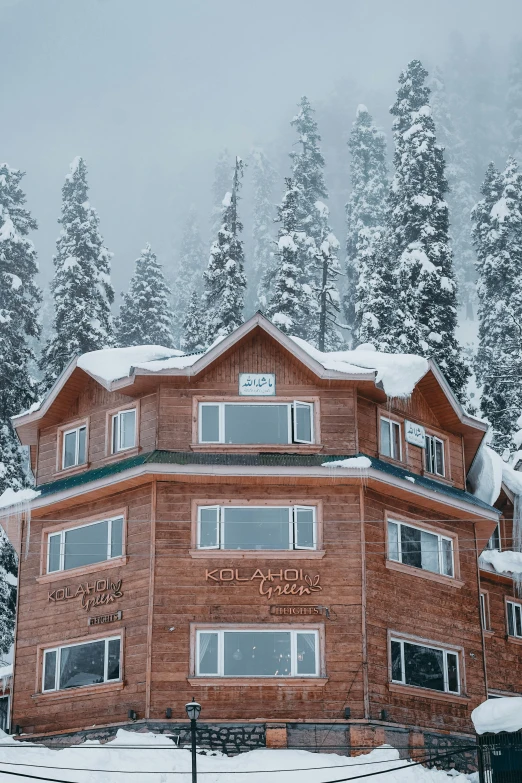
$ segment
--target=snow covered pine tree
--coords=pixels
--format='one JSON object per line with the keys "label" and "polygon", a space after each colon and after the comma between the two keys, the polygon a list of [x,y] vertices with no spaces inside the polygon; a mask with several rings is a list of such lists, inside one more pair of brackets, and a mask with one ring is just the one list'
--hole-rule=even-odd
{"label": "snow covered pine tree", "polygon": [[469,371],[456,338],[457,312],[456,288],[449,237],[449,222],[448,207],[444,198],[447,188],[443,150],[436,142],[435,126],[429,104],[430,91],[425,82],[428,74],[419,60],[412,60],[400,76],[396,101],[390,110],[394,117],[393,128],[395,144],[394,160],[395,172],[391,187],[387,220],[390,250],[394,264],[398,266],[399,289],[398,293],[399,311],[393,327],[394,350],[416,353],[435,359],[457,395],[463,402]]}
{"label": "snow covered pine tree", "polygon": [[193,291],[191,295],[185,317],[182,325],[183,329],[183,335],[181,343],[182,350],[187,353],[196,353],[204,350],[206,345],[205,322],[202,306],[202,299],[197,291]]}
{"label": "snow covered pine tree", "polygon": [[225,336],[241,325],[243,319],[244,297],[246,282],[242,242],[240,236],[242,225],[239,220],[237,207],[243,172],[243,161],[236,156],[232,187],[232,192],[227,192],[222,203],[222,218],[216,241],[212,244],[208,266],[204,273],[205,290],[203,300],[203,305],[206,330],[206,345],[211,344],[218,337]]}
{"label": "snow covered pine tree", "polygon": [[172,324],[172,314],[170,306],[171,294],[161,267],[148,242],[136,261],[135,272],[130,282],[128,293],[124,294],[118,318],[115,325],[117,345],[123,347],[141,345],[155,345],[173,347]]}
{"label": "snow covered pine tree", "polygon": [[472,213],[473,235],[477,256],[479,311],[479,344],[475,365],[477,380],[482,388],[481,411],[493,428],[493,447],[501,453],[507,448],[513,448],[512,437],[522,405],[522,176],[514,159],[510,158],[502,175],[490,163],[482,188],[483,199],[476,205]]}
{"label": "snow covered pine tree", "polygon": [[172,285],[173,319],[174,340],[177,346],[181,346],[184,338],[185,330],[184,323],[188,315],[192,294],[196,290],[200,296],[202,288],[202,277],[206,255],[198,224],[197,216],[195,208],[191,206],[184,228],[176,264],[176,274]]}
{"label": "snow covered pine tree", "polygon": [[375,255],[371,245],[382,235],[385,222],[386,207],[389,185],[385,134],[374,125],[372,117],[365,105],[359,105],[348,144],[351,155],[350,171],[351,175],[351,193],[346,206],[347,229],[346,292],[343,302],[348,325],[352,327],[352,341],[354,346],[369,339],[362,339],[361,329],[371,325],[376,316],[373,310],[373,298],[375,294],[375,279],[372,286],[367,264]]}
{"label": "snow covered pine tree", "polygon": [[233,171],[233,167],[228,149],[224,148],[219,155],[214,171],[214,179],[212,185],[212,204],[211,227],[211,239],[213,240],[217,234],[221,226],[222,216],[222,206],[223,194],[229,190]]}
{"label": "snow covered pine tree", "polygon": [[[34,280],[38,271],[35,248],[28,236],[29,231],[37,228],[36,222],[24,207],[26,199],[20,185],[23,172],[11,168],[5,163],[0,165],[0,495],[8,488],[19,490],[28,484],[18,443],[11,424],[10,417],[26,409],[36,401],[36,385],[31,378],[29,367],[34,357],[29,341],[39,336],[38,314],[41,294]],[[16,598],[16,588],[7,575],[17,576],[16,555],[5,535],[0,533],[0,654],[7,653],[13,642]]]}
{"label": "snow covered pine tree", "polygon": [[54,302],[53,332],[42,353],[39,364],[44,375],[43,386],[48,390],[71,359],[78,354],[103,348],[113,344],[113,328],[111,310],[114,294],[110,279],[110,264],[111,254],[104,245],[99,229],[99,217],[88,200],[87,170],[83,158],[77,157],[72,162],[62,190],[62,215],[58,222],[63,226],[57,241],[57,252],[53,259],[55,271],[51,286]]}
{"label": "snow covered pine tree", "polygon": [[275,272],[274,256],[275,248],[274,213],[273,192],[276,180],[276,172],[264,152],[260,149],[254,149],[251,154],[251,166],[253,190],[252,260],[251,279],[248,284],[248,288],[251,293],[248,300],[255,305],[251,308],[265,310],[271,296],[271,286]]}

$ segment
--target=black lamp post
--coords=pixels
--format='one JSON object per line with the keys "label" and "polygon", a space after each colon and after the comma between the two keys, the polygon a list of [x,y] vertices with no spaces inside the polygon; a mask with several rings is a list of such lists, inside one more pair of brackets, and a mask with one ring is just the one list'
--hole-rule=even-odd
{"label": "black lamp post", "polygon": [[196,724],[201,711],[201,705],[193,699],[193,700],[185,705],[187,715],[190,721],[191,731],[192,768],[192,783],[197,783],[196,745]]}

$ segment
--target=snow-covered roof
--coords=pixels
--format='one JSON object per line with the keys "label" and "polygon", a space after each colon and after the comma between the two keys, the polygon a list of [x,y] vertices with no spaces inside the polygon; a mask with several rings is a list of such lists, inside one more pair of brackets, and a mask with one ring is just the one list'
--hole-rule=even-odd
{"label": "snow-covered roof", "polygon": [[472,492],[475,496],[491,505],[496,502],[503,487],[514,495],[522,495],[522,472],[515,470],[512,465],[504,461],[500,455],[485,443],[478,452],[468,475],[468,479]]}
{"label": "snow-covered roof", "polygon": [[516,574],[522,574],[522,553],[509,550],[504,551],[494,550],[486,550],[481,553],[480,558],[481,564],[491,565],[495,572],[510,576]]}
{"label": "snow-covered roof", "polygon": [[188,357],[184,355],[182,351],[154,345],[133,346],[135,347],[109,348],[85,353],[78,357],[75,365],[105,385],[109,385],[116,380],[131,376],[135,368],[144,368],[152,371],[170,368],[182,357],[185,361],[190,358],[192,364],[197,359],[198,355]]}
{"label": "snow-covered roof", "polygon": [[41,492],[28,488],[20,490],[15,490],[11,488],[7,488],[0,496],[0,509],[18,505],[20,504],[27,503],[39,496]]}
{"label": "snow-covered roof", "polygon": [[514,732],[522,730],[522,697],[506,697],[502,698],[489,699],[471,712],[471,717],[477,734],[507,732]]}

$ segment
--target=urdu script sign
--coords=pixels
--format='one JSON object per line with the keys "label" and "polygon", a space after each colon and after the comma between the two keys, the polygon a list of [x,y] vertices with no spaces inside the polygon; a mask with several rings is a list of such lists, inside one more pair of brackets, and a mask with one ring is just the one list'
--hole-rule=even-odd
{"label": "urdu script sign", "polygon": [[406,442],[420,447],[425,449],[425,440],[426,434],[423,426],[411,421],[405,420],[405,436]]}
{"label": "urdu script sign", "polygon": [[239,373],[239,396],[274,396],[276,392],[276,383],[275,374],[271,373],[261,374],[263,373]]}

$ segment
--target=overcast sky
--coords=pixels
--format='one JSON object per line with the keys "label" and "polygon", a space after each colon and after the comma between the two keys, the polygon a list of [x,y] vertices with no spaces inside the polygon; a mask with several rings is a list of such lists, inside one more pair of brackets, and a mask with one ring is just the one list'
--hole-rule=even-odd
{"label": "overcast sky", "polygon": [[253,143],[270,144],[290,119],[301,94],[306,93],[314,103],[328,96],[339,82],[353,79],[361,96],[378,92],[393,98],[399,72],[413,56],[432,62],[445,60],[450,35],[457,31],[472,44],[486,34],[499,59],[504,56],[512,33],[522,29],[522,0],[217,0],[0,0],[1,158],[28,173],[24,181],[30,207],[40,226],[34,237],[45,279],[50,275],[62,186],[71,159],[82,154],[88,163],[91,203],[97,208],[107,246],[114,252],[114,283],[118,292],[127,282],[139,249],[149,240],[166,264],[190,203],[200,208],[203,227],[208,228],[209,188],[216,157],[225,145],[234,153],[245,154]]}

